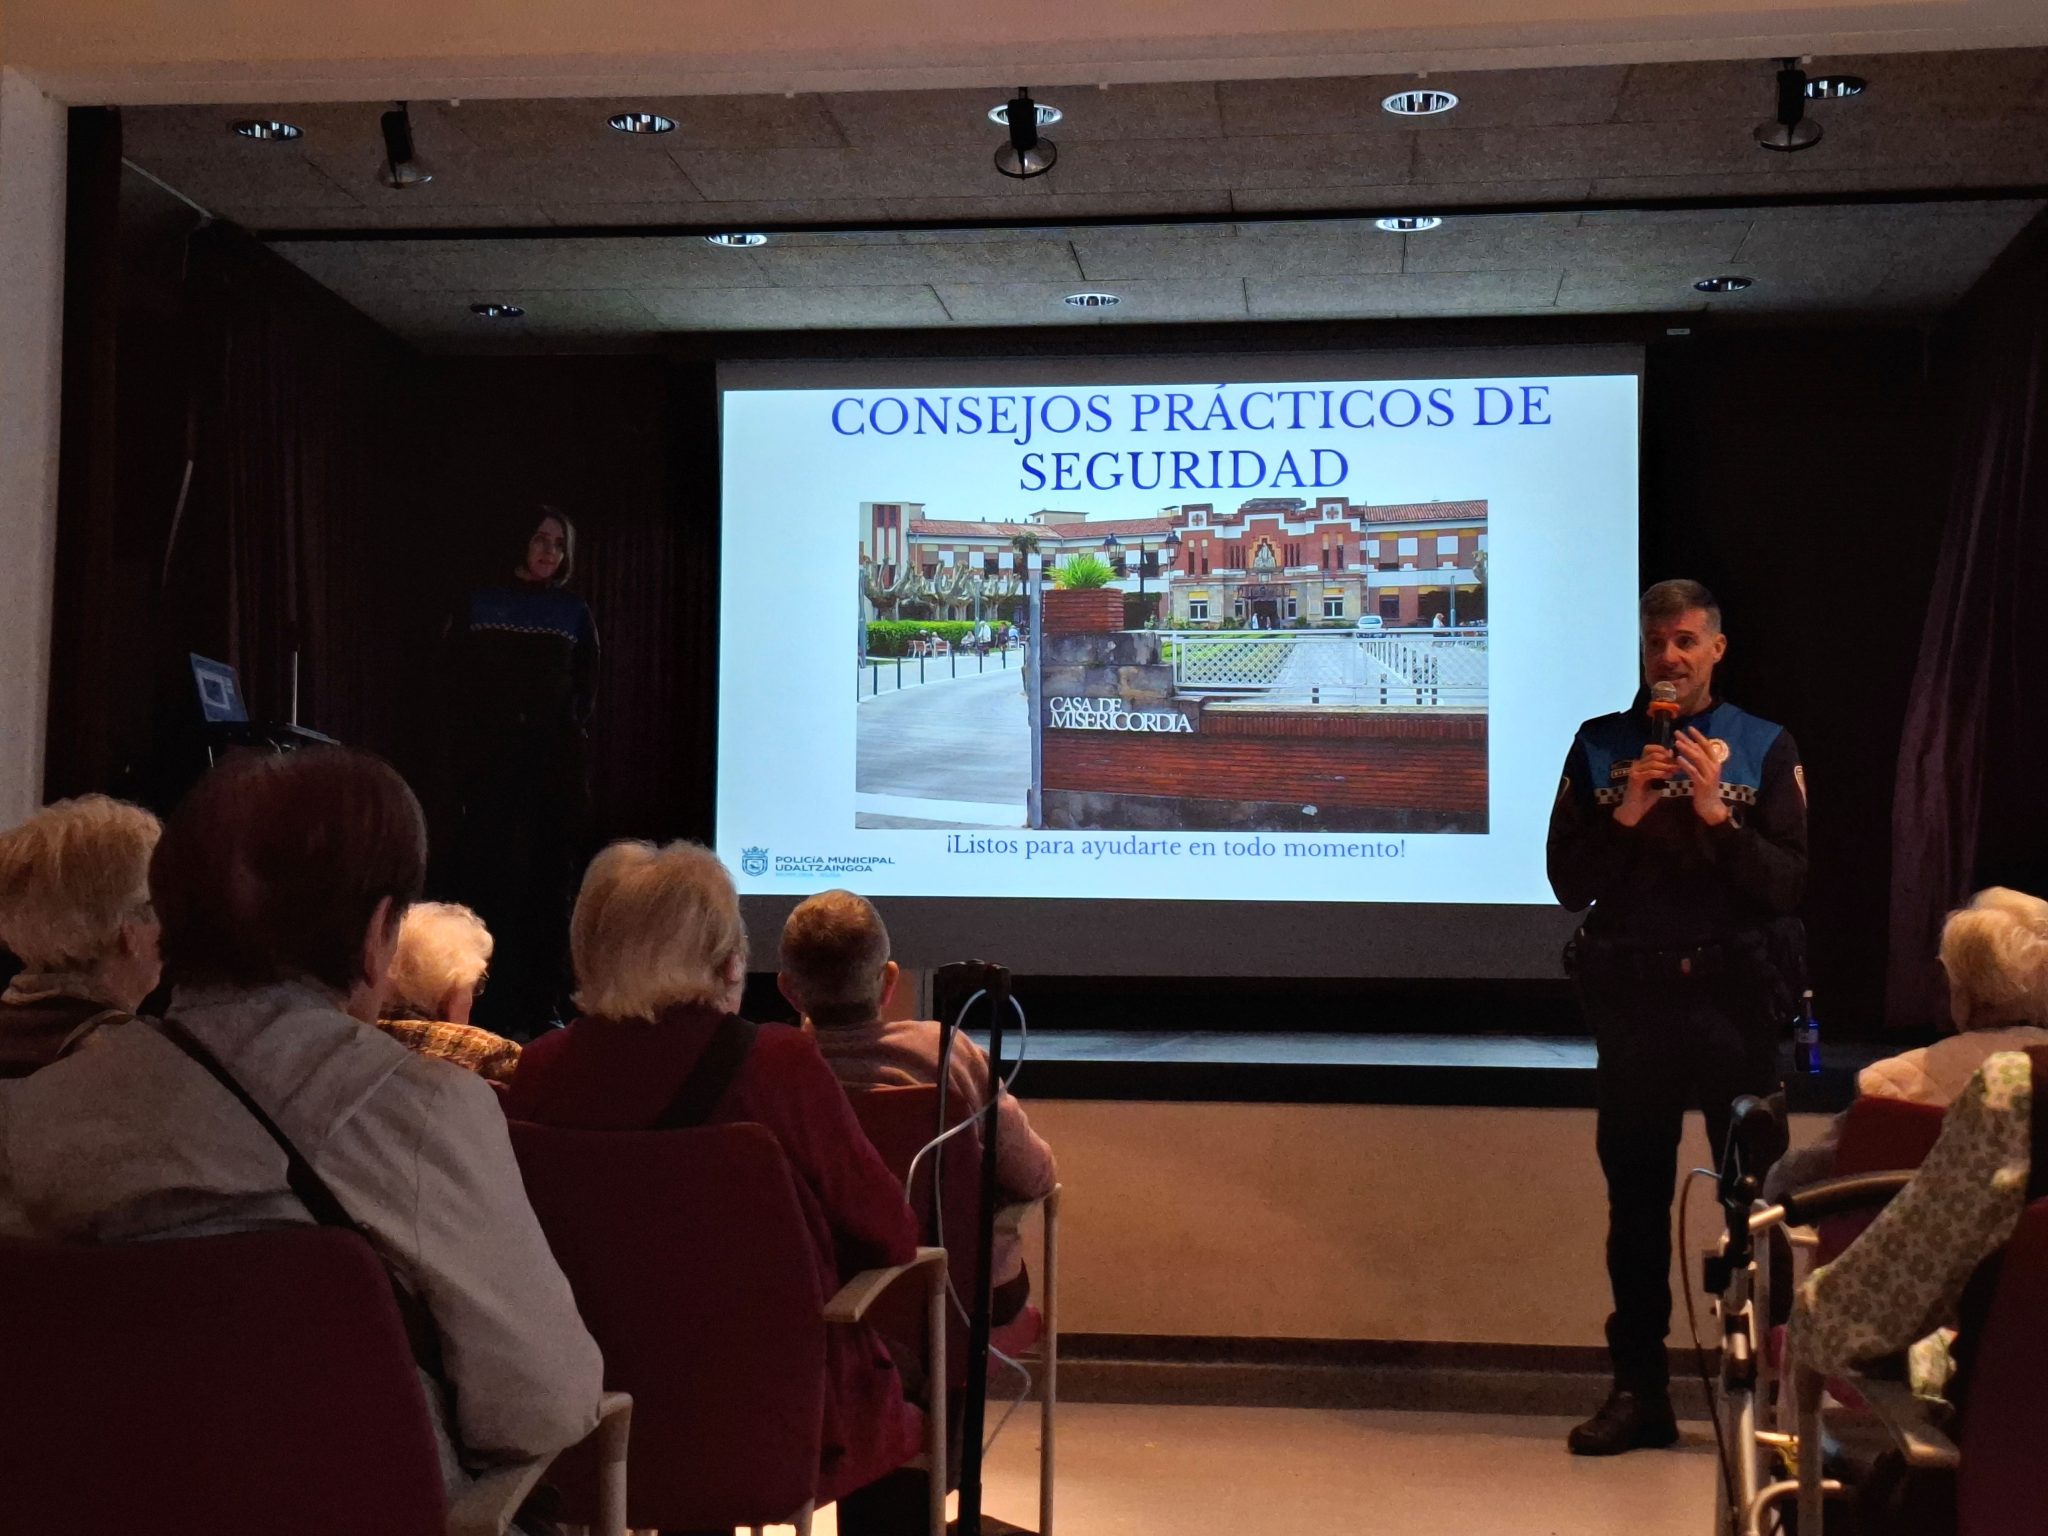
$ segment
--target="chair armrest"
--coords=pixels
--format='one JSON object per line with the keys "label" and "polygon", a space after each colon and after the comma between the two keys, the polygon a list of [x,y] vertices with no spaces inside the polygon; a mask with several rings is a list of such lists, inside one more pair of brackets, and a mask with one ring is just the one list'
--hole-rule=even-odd
{"label": "chair armrest", "polygon": [[1930,1404],[1914,1394],[1906,1383],[1887,1379],[1857,1378],[1851,1383],[1891,1435],[1908,1465],[1917,1468],[1952,1469],[1959,1465],[1961,1454],[1951,1438],[1930,1418]]}
{"label": "chair armrest", "polygon": [[947,1255],[943,1248],[920,1247],[913,1260],[905,1264],[867,1270],[855,1275],[825,1304],[823,1315],[827,1323],[853,1323],[861,1321],[877,1300],[904,1276],[918,1270],[932,1269],[943,1279]]}
{"label": "chair armrest", "polygon": [[1036,1208],[1044,1207],[1049,1216],[1056,1215],[1062,1186],[1056,1183],[1052,1188],[1040,1196],[1012,1201],[998,1206],[994,1216],[995,1230],[1012,1235],[1020,1230],[1023,1223]]}
{"label": "chair armrest", "polygon": [[542,1479],[554,1458],[543,1457],[493,1468],[475,1478],[449,1506],[447,1526],[448,1536],[502,1536],[516,1513]]}
{"label": "chair armrest", "polygon": [[[496,1467],[478,1476],[450,1506],[447,1525],[448,1536],[502,1536],[521,1507],[553,1466],[554,1455]],[[606,1391],[600,1398],[598,1424],[586,1439],[596,1443],[600,1489],[600,1520],[594,1536],[625,1536],[624,1476],[632,1405],[630,1394]]]}

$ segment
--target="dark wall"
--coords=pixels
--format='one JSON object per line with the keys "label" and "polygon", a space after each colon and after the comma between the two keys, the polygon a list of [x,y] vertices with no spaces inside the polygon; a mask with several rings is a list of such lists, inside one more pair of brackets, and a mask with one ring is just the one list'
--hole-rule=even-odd
{"label": "dark wall", "polygon": [[1669,339],[1649,351],[1644,445],[1644,576],[1649,581],[1682,574],[1704,581],[1723,602],[1730,649],[1721,678],[1730,699],[1791,729],[1801,749],[1810,795],[1811,875],[1806,912],[1818,1007],[1838,1029],[1863,1033],[1881,1020],[1891,859],[1890,822],[1897,749],[1937,552],[1947,467],[1947,437],[1931,372],[1932,348],[1921,332],[1770,332]]}

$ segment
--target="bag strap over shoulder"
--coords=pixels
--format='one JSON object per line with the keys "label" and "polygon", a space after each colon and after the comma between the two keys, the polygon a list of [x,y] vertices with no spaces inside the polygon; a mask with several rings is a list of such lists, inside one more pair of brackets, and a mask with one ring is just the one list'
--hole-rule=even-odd
{"label": "bag strap over shoulder", "polygon": [[758,1025],[735,1015],[722,1016],[699,1057],[654,1128],[667,1130],[695,1128],[704,1125],[715,1111],[739,1073],[758,1034]]}
{"label": "bag strap over shoulder", "polygon": [[285,1154],[287,1185],[319,1225],[337,1227],[368,1237],[332,1191],[267,1112],[215,1056],[175,1018],[156,1020],[160,1032],[232,1095]]}
{"label": "bag strap over shoulder", "polygon": [[[369,1242],[369,1233],[351,1217],[336,1195],[281,1128],[209,1048],[199,1041],[179,1020],[167,1017],[152,1021],[161,1034],[233,1096],[286,1156],[286,1183],[318,1225],[349,1231]],[[439,1332],[423,1302],[385,1268],[415,1362],[438,1379],[442,1377]]]}

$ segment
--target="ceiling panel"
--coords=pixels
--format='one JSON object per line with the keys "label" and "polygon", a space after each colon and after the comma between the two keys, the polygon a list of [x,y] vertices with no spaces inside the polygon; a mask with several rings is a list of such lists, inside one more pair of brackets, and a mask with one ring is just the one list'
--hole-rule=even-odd
{"label": "ceiling panel", "polygon": [[[291,227],[290,209],[320,210],[307,225],[333,226],[333,209],[360,204],[364,228],[436,227],[466,206],[480,228],[509,208],[540,208],[559,224],[860,221],[1013,217],[1042,202],[1047,216],[1414,208],[1569,201],[1575,197],[1721,196],[2048,183],[2048,48],[1813,60],[1812,69],[1856,71],[1871,82],[1862,98],[1811,104],[1826,136],[1812,150],[1785,156],[1760,149],[1750,131],[1773,111],[1773,59],[1436,74],[1428,82],[1457,92],[1461,106],[1437,119],[1395,119],[1378,102],[1413,78],[1384,76],[1047,89],[1042,96],[1067,114],[1053,131],[1061,159],[1050,175],[1021,183],[1000,177],[989,162],[1004,133],[985,116],[1010,88],[821,95],[414,103],[418,149],[437,171],[433,185],[400,195],[377,185],[377,117],[388,103],[140,108],[125,113],[129,157],[212,210],[260,227]],[[302,141],[258,144],[226,133],[230,119],[272,115],[304,126]],[[607,115],[627,105],[662,111],[678,123],[674,133],[630,137],[605,127]]]}
{"label": "ceiling panel", "polygon": [[914,282],[992,284],[1033,281],[1072,284],[1082,276],[1068,241],[1020,239],[998,242],[931,243],[912,246],[863,243],[835,246],[821,244],[770,248],[754,253],[756,263],[772,282],[804,288],[823,284],[891,286]]}
{"label": "ceiling panel", "polygon": [[1218,232],[1226,238],[1143,231],[1081,231],[1072,243],[1083,273],[1092,281],[1127,279],[1190,271],[1213,277],[1341,275],[1401,270],[1402,238],[1375,229],[1363,235],[1316,231],[1283,236],[1239,236],[1227,226]]}
{"label": "ceiling panel", "polygon": [[1370,275],[1348,278],[1254,278],[1245,280],[1251,315],[1263,319],[1396,317],[1416,314],[1453,315],[1539,308],[1552,304],[1559,287],[1561,272],[1555,268],[1531,271]]}
{"label": "ceiling panel", "polygon": [[955,322],[978,325],[1114,324],[1240,320],[1248,316],[1243,283],[1237,279],[1197,277],[1177,280],[1141,280],[1117,284],[1116,291],[1122,302],[1112,310],[1074,309],[1063,303],[1066,294],[1073,291],[1073,284],[998,284],[975,287],[940,285],[938,292]]}
{"label": "ceiling panel", "polygon": [[[1062,109],[1055,171],[1022,183],[997,175],[990,160],[1004,133],[985,116],[1010,87],[763,96],[414,103],[415,139],[436,180],[401,194],[379,184],[378,103],[134,109],[123,114],[128,158],[210,210],[260,230],[327,233],[275,247],[403,336],[444,351],[643,346],[674,330],[1156,323],[1164,321],[1710,310],[1734,318],[1935,313],[1954,302],[2041,205],[1946,194],[2048,187],[2048,49],[1816,59],[1811,68],[1868,77],[1864,97],[1811,104],[1823,141],[1796,156],[1761,150],[1751,130],[1773,110],[1773,59],[1433,74],[1427,82],[1461,96],[1456,111],[1423,121],[1386,115],[1379,102],[1413,77],[1369,76],[1046,89],[1040,98]],[[299,123],[304,139],[263,144],[230,135],[228,121],[253,114]],[[659,110],[678,126],[664,135],[615,134],[604,119],[623,109]],[[1376,230],[1370,216],[1397,210],[1444,215],[1442,228],[1405,237]],[[690,230],[777,230],[765,248],[718,251]],[[507,327],[479,326],[467,306],[482,299],[525,303],[527,319]],[[1758,280],[1747,293],[1709,300],[1691,284],[1730,271]],[[1059,301],[1083,286],[1119,293],[1115,310],[1074,311]],[[1614,205],[1645,199],[1730,204],[1659,210]],[[548,237],[549,227],[650,233]],[[417,238],[334,239],[351,230]]]}
{"label": "ceiling panel", "polygon": [[678,330],[882,327],[944,325],[951,319],[928,284],[893,287],[860,287],[795,290],[783,288],[718,291],[700,290],[642,290],[635,295],[665,327]]}
{"label": "ceiling panel", "polygon": [[1218,86],[1226,134],[1269,135],[1383,130],[1400,121],[1382,111],[1385,97],[1423,85],[1457,94],[1462,102],[1456,113],[1412,122],[1421,132],[1456,123],[1461,127],[1529,126],[1610,121],[1630,70],[1625,66],[1481,72],[1436,72],[1425,77],[1401,76],[1233,81]]}
{"label": "ceiling panel", "polygon": [[[483,300],[521,303],[530,319],[518,328],[531,344],[558,347],[672,330],[901,326],[1105,324],[1189,321],[1712,309],[1727,316],[1933,312],[1953,303],[2043,205],[1963,202],[1812,208],[1716,209],[1452,216],[1439,229],[1407,236],[1379,231],[1368,220],[1207,222],[1178,226],[832,232],[777,237],[759,250],[719,250],[692,236],[491,238],[278,242],[275,248],[350,301],[424,346],[509,345],[471,323],[468,305]],[[1692,288],[1696,280],[1728,272],[1757,280],[1748,292],[1709,299]],[[1110,311],[1073,311],[1060,300],[1083,288],[1116,293],[1123,302]]]}
{"label": "ceiling panel", "polygon": [[[850,145],[983,146],[991,156],[1005,131],[988,121],[987,110],[1007,102],[1012,89],[996,86],[988,89],[853,93],[817,98]],[[1045,131],[1064,149],[1069,134],[1104,139],[1210,138],[1223,133],[1215,86],[1206,82],[1146,85],[1119,85],[1106,90],[1074,85],[1038,90],[1033,99],[1061,109],[1065,121]]]}

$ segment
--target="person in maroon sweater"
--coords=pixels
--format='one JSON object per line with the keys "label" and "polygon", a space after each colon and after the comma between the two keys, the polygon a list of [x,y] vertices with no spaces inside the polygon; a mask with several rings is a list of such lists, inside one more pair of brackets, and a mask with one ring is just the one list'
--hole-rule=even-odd
{"label": "person in maroon sweater", "polygon": [[[758,1123],[773,1133],[792,1165],[815,1239],[820,1286],[828,1296],[860,1269],[910,1261],[918,1233],[902,1189],[867,1139],[837,1079],[807,1035],[789,1025],[751,1025],[736,1019],[746,969],[747,939],[731,877],[712,852],[696,844],[620,842],[600,852],[584,877],[570,932],[581,1018],[525,1046],[507,1093],[505,1111],[513,1119],[581,1129],[648,1129],[680,1123],[671,1110],[699,1094],[687,1088],[699,1066],[729,1073],[725,1087],[690,1119],[697,1124]],[[863,1499],[845,1497],[885,1478],[920,1448],[920,1429],[888,1350],[873,1329],[863,1326],[830,1328],[825,1436],[818,1501],[841,1500],[840,1529],[866,1536],[895,1528],[903,1498],[867,1499],[884,1518],[863,1518]]]}

